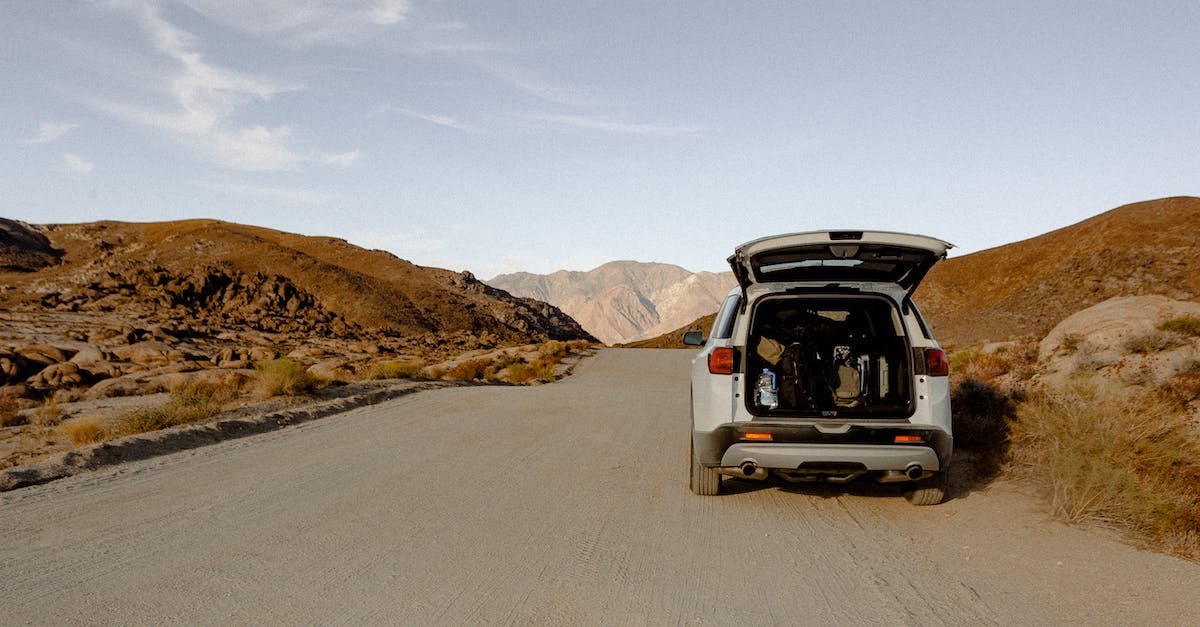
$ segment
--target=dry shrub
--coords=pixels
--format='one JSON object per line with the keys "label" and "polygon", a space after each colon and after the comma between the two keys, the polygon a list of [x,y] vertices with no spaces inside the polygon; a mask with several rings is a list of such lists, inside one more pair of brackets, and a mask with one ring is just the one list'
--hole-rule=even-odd
{"label": "dry shrub", "polygon": [[464,361],[457,364],[450,368],[443,376],[449,380],[470,381],[484,378],[485,372],[492,362],[486,359],[474,359]]}
{"label": "dry shrub", "polygon": [[423,370],[425,363],[420,360],[384,362],[374,365],[368,376],[372,379],[378,380],[383,379],[420,379],[424,378]]}
{"label": "dry shrub", "polygon": [[1137,354],[1150,354],[1164,351],[1180,346],[1184,343],[1180,335],[1176,333],[1155,329],[1138,333],[1134,333],[1127,337],[1123,343],[1123,347],[1127,352]]}
{"label": "dry shrub", "polygon": [[220,404],[227,403],[237,398],[248,381],[244,374],[236,373],[228,373],[216,381],[210,379],[194,378],[168,387],[168,391],[174,395],[202,398]]}
{"label": "dry shrub", "polygon": [[536,374],[533,368],[529,364],[523,362],[514,363],[508,366],[508,380],[513,383],[519,384],[528,382],[534,378]]}
{"label": "dry shrub", "polygon": [[972,378],[956,379],[951,390],[952,426],[957,462],[961,471],[966,470],[963,476],[979,482],[989,482],[1001,473],[1010,446],[1010,426],[1015,413],[1015,405],[1012,399],[992,383]]}
{"label": "dry shrub", "polygon": [[1079,333],[1068,333],[1063,335],[1060,341],[1060,347],[1064,350],[1069,353],[1076,351],[1080,347],[1084,340],[1084,339]]}
{"label": "dry shrub", "polygon": [[1053,513],[1070,522],[1098,524],[1125,530],[1160,548],[1195,558],[1200,556],[1196,539],[1200,533],[1200,443],[1189,437],[1190,423],[1178,406],[1156,394],[1100,387],[1093,381],[1059,393],[1039,392],[1019,406],[1012,428],[1012,454],[1016,470],[1040,485],[1049,497]]}
{"label": "dry shrub", "polygon": [[1001,450],[1008,444],[1010,423],[1016,413],[1016,406],[1011,398],[989,383],[973,378],[965,378],[956,381],[951,392],[951,400],[954,440],[955,447],[982,451]]}
{"label": "dry shrub", "polygon": [[20,426],[28,424],[28,418],[19,413],[19,406],[16,399],[8,396],[0,396],[0,427],[5,427]]}
{"label": "dry shrub", "polygon": [[1192,316],[1184,316],[1167,320],[1160,324],[1158,329],[1162,331],[1170,332],[1193,337],[1200,336],[1200,318]]}
{"label": "dry shrub", "polygon": [[215,415],[220,411],[220,404],[209,397],[188,395],[173,393],[168,401],[158,406],[137,409],[123,414],[117,419],[116,432],[122,435],[128,435],[153,431],[206,419]]}
{"label": "dry shrub", "polygon": [[1092,374],[1115,363],[1115,360],[1102,354],[1099,346],[1090,342],[1083,342],[1079,346],[1073,359],[1074,365],[1074,374],[1084,376]]}
{"label": "dry shrub", "polygon": [[289,358],[285,357],[271,360],[261,360],[255,363],[256,377],[256,387],[258,394],[261,398],[269,398],[282,395],[291,396],[307,394],[327,384],[328,380],[306,371],[304,367]]}
{"label": "dry shrub", "polygon": [[1200,399],[1200,361],[1192,361],[1174,375],[1160,384],[1158,389],[1166,398],[1175,402],[1182,406]]}
{"label": "dry shrub", "polygon": [[99,418],[80,418],[65,422],[60,428],[60,433],[71,441],[74,445],[79,446],[100,442],[108,439],[109,434],[104,421]]}
{"label": "dry shrub", "polygon": [[32,424],[44,427],[51,427],[56,426],[65,418],[58,395],[51,395],[44,400],[42,404],[37,407],[33,410],[33,417]]}

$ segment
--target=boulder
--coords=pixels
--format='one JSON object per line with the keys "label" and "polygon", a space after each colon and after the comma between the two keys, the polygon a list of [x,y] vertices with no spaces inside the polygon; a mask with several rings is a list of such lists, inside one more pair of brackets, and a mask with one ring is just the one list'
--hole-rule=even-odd
{"label": "boulder", "polygon": [[186,358],[183,352],[159,340],[147,340],[113,349],[113,353],[122,360],[148,367],[183,362]]}
{"label": "boulder", "polygon": [[113,397],[137,396],[151,393],[156,391],[154,387],[141,380],[136,375],[127,375],[101,381],[92,386],[83,397],[90,400]]}
{"label": "boulder", "polygon": [[27,382],[30,387],[36,390],[47,390],[83,386],[88,384],[92,379],[92,374],[88,371],[81,368],[73,362],[63,362],[50,365],[29,378]]}
{"label": "boulder", "polygon": [[35,345],[16,348],[16,352],[30,362],[41,365],[43,367],[56,363],[67,361],[74,355],[76,351],[59,347],[46,345]]}
{"label": "boulder", "polygon": [[10,351],[0,351],[0,385],[7,385],[25,380],[29,376],[33,374],[31,366],[28,360],[18,353]]}

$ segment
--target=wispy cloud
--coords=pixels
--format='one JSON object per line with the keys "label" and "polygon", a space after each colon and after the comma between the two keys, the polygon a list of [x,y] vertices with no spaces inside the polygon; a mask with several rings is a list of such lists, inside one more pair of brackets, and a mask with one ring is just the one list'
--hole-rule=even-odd
{"label": "wispy cloud", "polygon": [[515,65],[502,62],[492,56],[478,55],[471,55],[471,61],[481,70],[492,77],[528,95],[553,104],[576,106],[588,106],[607,105],[601,90],[593,88],[559,84],[547,80],[530,71]]}
{"label": "wispy cloud", "polygon": [[74,154],[68,153],[64,155],[64,163],[69,170],[81,174],[90,174],[95,168],[94,164],[85,160]]}
{"label": "wispy cloud", "polygon": [[361,155],[361,151],[355,150],[343,153],[333,154],[325,154],[321,156],[321,161],[324,163],[341,167],[349,167],[355,163]]}
{"label": "wispy cloud", "polygon": [[199,187],[216,192],[226,194],[276,200],[313,205],[320,204],[328,200],[330,196],[309,190],[284,188],[232,183],[195,183]]}
{"label": "wispy cloud", "polygon": [[43,144],[55,141],[78,127],[78,124],[68,123],[40,122],[37,134],[24,142],[28,144]]}
{"label": "wispy cloud", "polygon": [[394,112],[412,118],[438,125],[465,131],[473,131],[477,129],[456,119],[450,116],[441,114],[419,112],[411,109],[395,107],[385,107],[379,112]]}
{"label": "wispy cloud", "polygon": [[240,31],[303,47],[320,45],[343,47],[366,43],[389,29],[407,22],[411,12],[411,2],[407,0],[258,0],[251,2],[230,2],[226,0],[180,0],[183,4],[208,18]]}
{"label": "wispy cloud", "polygon": [[296,148],[292,128],[287,125],[238,125],[235,121],[237,113],[252,102],[267,102],[282,93],[298,90],[298,86],[213,65],[196,49],[199,42],[194,35],[173,25],[162,16],[157,3],[152,0],[114,0],[109,6],[129,13],[154,45],[155,50],[174,61],[178,68],[163,80],[173,107],[161,108],[108,101],[92,101],[98,108],[127,121],[163,132],[172,139],[196,150],[223,166],[242,171],[269,171],[294,170],[302,163],[322,158]]}
{"label": "wispy cloud", "polygon": [[595,116],[539,114],[526,116],[528,120],[538,123],[557,126],[578,128],[600,132],[655,136],[671,136],[678,137],[699,135],[703,131],[701,127],[685,125],[670,125],[638,123],[613,120]]}

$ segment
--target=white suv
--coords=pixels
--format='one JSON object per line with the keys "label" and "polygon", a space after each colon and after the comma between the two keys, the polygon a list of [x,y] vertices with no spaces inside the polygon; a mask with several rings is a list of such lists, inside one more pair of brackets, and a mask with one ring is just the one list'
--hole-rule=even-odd
{"label": "white suv", "polygon": [[929,268],[945,257],[951,243],[919,235],[865,231],[822,231],[773,236],[744,243],[728,260],[740,284],[726,298],[707,341],[697,332],[685,334],[684,343],[704,346],[692,365],[691,491],[699,495],[718,495],[723,476],[762,480],[771,474],[790,481],[849,481],[864,475],[903,486],[906,498],[920,506],[943,501],[952,442],[947,359],[910,298]]}

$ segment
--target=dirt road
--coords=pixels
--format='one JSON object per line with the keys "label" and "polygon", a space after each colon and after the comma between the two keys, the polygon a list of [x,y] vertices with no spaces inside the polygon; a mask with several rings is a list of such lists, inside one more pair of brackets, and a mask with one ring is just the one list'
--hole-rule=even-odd
{"label": "dirt road", "polygon": [[687,490],[687,363],[690,351],[604,351],[564,382],[542,387],[468,387],[426,392],[293,428],[97,472],[0,495],[0,624],[285,623],[711,625],[754,624],[1192,624],[1200,614],[1200,565],[1134,550],[1102,534],[1071,529],[1046,520],[1032,499],[1003,484],[961,495],[942,506],[915,508],[893,493],[866,485],[851,490],[753,483],[721,497],[695,497]]}

